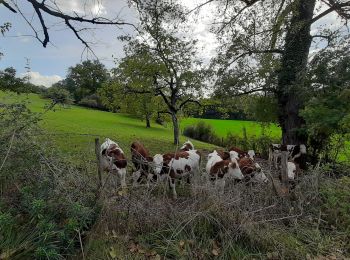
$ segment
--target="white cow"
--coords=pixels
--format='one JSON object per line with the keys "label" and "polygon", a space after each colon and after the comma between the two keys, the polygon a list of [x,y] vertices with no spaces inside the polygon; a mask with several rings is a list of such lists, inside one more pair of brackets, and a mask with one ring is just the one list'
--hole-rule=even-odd
{"label": "white cow", "polygon": [[161,155],[162,154],[156,154],[153,158],[153,172],[158,175],[158,179],[163,180],[166,178],[169,178],[169,184],[172,189],[173,195],[176,199],[177,195],[175,185],[175,180],[183,178],[188,176],[188,181],[194,173],[199,171],[200,159],[200,153],[196,150],[190,150],[188,151],[181,151],[174,153],[169,153]]}
{"label": "white cow", "polygon": [[106,138],[104,143],[101,146],[101,165],[104,171],[118,174],[121,180],[121,185],[123,188],[126,187],[126,173],[127,161],[123,151],[119,146],[118,144],[108,138]]}
{"label": "white cow", "polygon": [[215,150],[208,155],[208,161],[206,167],[206,171],[210,179],[215,181],[215,185],[219,188],[220,192],[223,193],[225,184],[227,179],[229,178],[242,180],[244,177],[241,171],[238,163],[236,157],[238,156],[237,152],[233,151],[230,152],[230,160],[223,160],[219,153]]}

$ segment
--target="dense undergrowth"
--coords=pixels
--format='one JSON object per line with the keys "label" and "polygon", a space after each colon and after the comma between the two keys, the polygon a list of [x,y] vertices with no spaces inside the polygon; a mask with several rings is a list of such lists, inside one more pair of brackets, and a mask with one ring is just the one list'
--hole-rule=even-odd
{"label": "dense undergrowth", "polygon": [[[73,166],[61,159],[60,153],[54,149],[50,140],[46,140],[44,132],[39,139],[37,133],[41,131],[36,125],[42,115],[30,112],[24,104],[11,104],[0,107],[0,215],[0,259],[61,259],[76,253],[77,248],[80,248],[80,239],[84,239],[85,233],[94,222],[100,209],[96,205],[96,182],[91,173],[92,169],[85,168],[85,172],[75,166]],[[89,166],[92,162],[86,162]]]}
{"label": "dense undergrowth", "polygon": [[[289,198],[278,197],[271,185],[261,185],[253,186],[242,184],[228,185],[224,195],[217,194],[215,188],[200,180],[193,185],[184,189],[181,197],[174,201],[164,194],[164,186],[157,186],[150,190],[143,187],[134,188],[127,194],[113,196],[111,200],[105,200],[101,214],[89,237],[85,248],[90,259],[125,259],[316,259],[342,259],[349,257],[350,251],[348,227],[348,196],[346,180],[350,177],[342,177],[338,179],[327,177],[327,169],[318,169],[301,177],[297,186]],[[340,187],[339,192],[333,192],[332,185]],[[337,201],[337,210],[333,211],[333,201]],[[333,220],[339,220],[336,224]]]}

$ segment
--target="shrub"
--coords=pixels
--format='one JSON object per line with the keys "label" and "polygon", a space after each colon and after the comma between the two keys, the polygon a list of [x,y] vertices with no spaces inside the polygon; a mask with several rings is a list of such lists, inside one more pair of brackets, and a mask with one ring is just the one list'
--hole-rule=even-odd
{"label": "shrub", "polygon": [[188,126],[184,128],[183,134],[188,137],[198,140],[206,142],[215,144],[219,144],[220,142],[220,138],[215,134],[213,129],[211,125],[206,123],[202,121],[200,121],[194,126]]}
{"label": "shrub", "polygon": [[59,152],[55,151],[51,142],[45,138],[45,134],[37,126],[40,115],[31,113],[24,104],[3,105],[0,112],[0,158],[4,158],[1,162],[0,167],[0,256],[6,259],[61,259],[70,254],[74,254],[79,242],[78,232],[82,233],[91,227],[99,210],[96,204],[95,190],[97,186],[94,179],[87,172],[78,170],[78,165],[72,165],[61,157]]}
{"label": "shrub", "polygon": [[65,89],[60,87],[50,87],[44,94],[43,92],[43,97],[46,98],[51,99],[53,103],[54,104],[71,104],[73,103],[73,99],[71,95],[68,90]]}
{"label": "shrub", "polygon": [[106,107],[101,103],[101,99],[100,98],[97,94],[94,94],[83,98],[78,104],[82,106],[96,109],[105,110],[106,110]]}
{"label": "shrub", "polygon": [[323,202],[323,211],[326,217],[328,223],[347,233],[348,238],[350,239],[350,180],[350,176],[344,176],[337,180],[329,181],[322,184],[320,192],[322,196]]}

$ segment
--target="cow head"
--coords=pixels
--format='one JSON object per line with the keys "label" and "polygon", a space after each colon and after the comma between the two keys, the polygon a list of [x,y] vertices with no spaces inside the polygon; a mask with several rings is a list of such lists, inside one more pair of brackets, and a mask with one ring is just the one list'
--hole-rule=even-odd
{"label": "cow head", "polygon": [[229,153],[231,161],[236,160],[240,159],[239,158],[239,154],[235,151],[230,151]]}
{"label": "cow head", "polygon": [[163,157],[164,156],[160,154],[156,154],[153,158],[153,171],[154,173],[159,175],[161,173],[163,166],[164,161]]}
{"label": "cow head", "polygon": [[194,146],[191,141],[187,140],[180,149],[181,150],[185,151],[194,150]]}
{"label": "cow head", "polygon": [[235,180],[236,179],[242,180],[244,177],[242,173],[238,163],[236,159],[231,159],[231,161],[229,165],[227,166],[229,167],[228,172],[228,176],[232,176]]}
{"label": "cow head", "polygon": [[247,153],[249,158],[251,158],[253,161],[255,158],[255,151],[253,150],[249,150]]}

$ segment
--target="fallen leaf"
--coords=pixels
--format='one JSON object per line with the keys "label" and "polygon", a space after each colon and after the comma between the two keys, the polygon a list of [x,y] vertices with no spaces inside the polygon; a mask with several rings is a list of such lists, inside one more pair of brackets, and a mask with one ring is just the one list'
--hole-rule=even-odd
{"label": "fallen leaf", "polygon": [[218,250],[214,249],[211,251],[214,256],[218,256],[219,254]]}
{"label": "fallen leaf", "polygon": [[112,259],[115,259],[117,257],[117,253],[114,247],[111,247],[109,253]]}
{"label": "fallen leaf", "polygon": [[134,253],[135,252],[136,252],[138,248],[137,247],[135,243],[131,243],[129,246],[129,251]]}
{"label": "fallen leaf", "polygon": [[180,240],[179,244],[181,248],[182,247],[185,245],[185,241],[181,240]]}
{"label": "fallen leaf", "polygon": [[156,260],[161,260],[161,256],[158,254],[153,258]]}
{"label": "fallen leaf", "polygon": [[112,230],[112,236],[113,238],[117,238],[118,236],[116,232],[114,231],[116,230]]}

